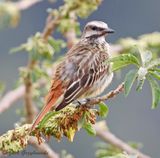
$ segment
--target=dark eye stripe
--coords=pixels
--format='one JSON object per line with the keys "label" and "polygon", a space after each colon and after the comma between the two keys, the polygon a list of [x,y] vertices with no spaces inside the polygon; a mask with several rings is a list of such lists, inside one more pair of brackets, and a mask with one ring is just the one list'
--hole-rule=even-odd
{"label": "dark eye stripe", "polygon": [[105,29],[100,27],[95,26],[91,26],[91,27],[92,30],[101,31]]}
{"label": "dark eye stripe", "polygon": [[99,29],[95,26],[92,26],[91,28],[92,30],[96,30]]}

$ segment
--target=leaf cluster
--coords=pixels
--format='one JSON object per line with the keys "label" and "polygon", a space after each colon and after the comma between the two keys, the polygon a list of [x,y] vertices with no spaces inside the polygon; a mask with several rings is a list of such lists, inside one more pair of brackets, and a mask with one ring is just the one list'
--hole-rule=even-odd
{"label": "leaf cluster", "polygon": [[0,29],[2,29],[8,27],[16,27],[18,25],[20,18],[20,12],[18,8],[13,3],[9,2],[0,2]]}
{"label": "leaf cluster", "polygon": [[130,37],[121,39],[118,41],[118,45],[119,43],[123,48],[122,52],[120,53],[129,53],[127,52],[133,53],[138,50],[135,48],[143,49],[141,50],[149,51],[153,53],[153,58],[155,58],[159,56],[160,50],[160,33],[158,32],[152,32],[154,33],[145,34],[140,36],[136,39]]}
{"label": "leaf cluster", "polygon": [[51,59],[49,60],[51,60],[54,53],[54,50],[53,45],[57,45],[56,44],[54,39],[50,37],[50,38],[46,43],[42,38],[40,33],[36,33],[33,37],[32,35],[30,38],[29,37],[26,43],[22,44],[18,47],[11,49],[11,53],[21,52],[25,51],[25,52],[29,53],[29,58],[30,56],[29,60],[34,60],[36,61],[48,59],[47,60]]}
{"label": "leaf cluster", "polygon": [[1,136],[0,137],[0,151],[2,151],[4,153],[15,153],[20,151],[24,149],[28,143],[29,136],[29,132],[30,126],[29,124],[26,124],[13,130],[10,130],[6,133]]}
{"label": "leaf cluster", "polygon": [[70,141],[73,141],[74,136],[76,132],[82,128],[84,128],[89,134],[94,135],[95,135],[95,131],[92,125],[95,124],[96,116],[97,114],[98,116],[98,111],[95,109],[89,109],[86,107],[81,106],[81,107],[76,108],[72,105],[70,105],[66,107],[59,112],[55,112],[53,111],[48,113],[42,120],[38,126],[33,132],[33,136],[34,134],[38,139],[39,140],[41,139],[41,135],[43,135],[47,137],[53,136],[58,139],[56,140],[61,140],[61,139],[63,135],[67,137]]}
{"label": "leaf cluster", "polygon": [[[69,30],[74,29],[78,35],[80,33],[80,29],[79,27],[80,25],[78,21],[77,23],[77,18],[80,17],[80,18],[84,18],[88,17],[91,13],[97,9],[100,4],[101,4],[102,0],[68,0],[64,0],[64,5],[59,7],[58,9],[49,9],[50,14],[57,18],[58,20],[59,18],[58,26],[58,30],[63,34],[67,32]],[[74,13],[74,17],[73,15]]]}
{"label": "leaf cluster", "polygon": [[127,53],[119,55],[120,56],[115,57],[110,60],[112,63],[112,71],[116,71],[121,69],[126,66],[131,65],[131,64],[135,66],[135,69],[132,70],[132,69],[126,74],[124,88],[125,86],[125,95],[127,96],[129,93],[134,82],[137,81],[137,86],[136,90],[139,91],[141,91],[143,87],[143,85],[146,79],[149,83],[151,88],[152,94],[152,108],[156,108],[160,101],[160,86],[158,82],[160,79],[160,67],[159,69],[160,63],[160,59],[158,58],[154,58],[152,52],[144,49],[139,49],[141,48],[137,47],[137,52],[131,53]]}

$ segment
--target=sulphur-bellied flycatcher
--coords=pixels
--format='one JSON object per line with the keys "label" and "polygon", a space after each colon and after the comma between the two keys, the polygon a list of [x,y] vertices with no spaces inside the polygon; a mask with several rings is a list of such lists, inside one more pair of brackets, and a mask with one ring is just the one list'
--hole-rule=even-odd
{"label": "sulphur-bellied flycatcher", "polygon": [[103,62],[109,58],[109,45],[105,40],[105,36],[109,34],[115,32],[109,28],[107,24],[101,21],[92,21],[87,23],[84,29],[81,37],[79,42],[70,49],[61,63],[57,67],[54,75],[52,81],[51,87],[47,97],[45,105],[37,117],[32,126],[32,131],[35,127],[42,119],[47,112],[54,108],[57,111],[63,108],[75,100],[79,98],[85,98],[94,97],[102,93],[112,80],[114,74],[110,72],[111,66]]}

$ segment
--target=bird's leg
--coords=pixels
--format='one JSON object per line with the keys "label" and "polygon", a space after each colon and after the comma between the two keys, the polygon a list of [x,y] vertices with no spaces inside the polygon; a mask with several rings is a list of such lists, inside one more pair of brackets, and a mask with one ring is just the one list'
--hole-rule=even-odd
{"label": "bird's leg", "polygon": [[76,101],[73,101],[73,103],[75,107],[79,107],[81,104],[82,103],[78,100],[74,100]]}

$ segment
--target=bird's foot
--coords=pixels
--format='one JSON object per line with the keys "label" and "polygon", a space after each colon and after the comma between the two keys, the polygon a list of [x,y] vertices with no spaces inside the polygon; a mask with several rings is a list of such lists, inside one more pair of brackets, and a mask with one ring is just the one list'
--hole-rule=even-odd
{"label": "bird's foot", "polygon": [[73,103],[76,105],[76,108],[80,108],[78,107],[83,106],[89,108],[91,106],[85,105],[91,100],[88,98],[84,98],[86,99],[77,100]]}

